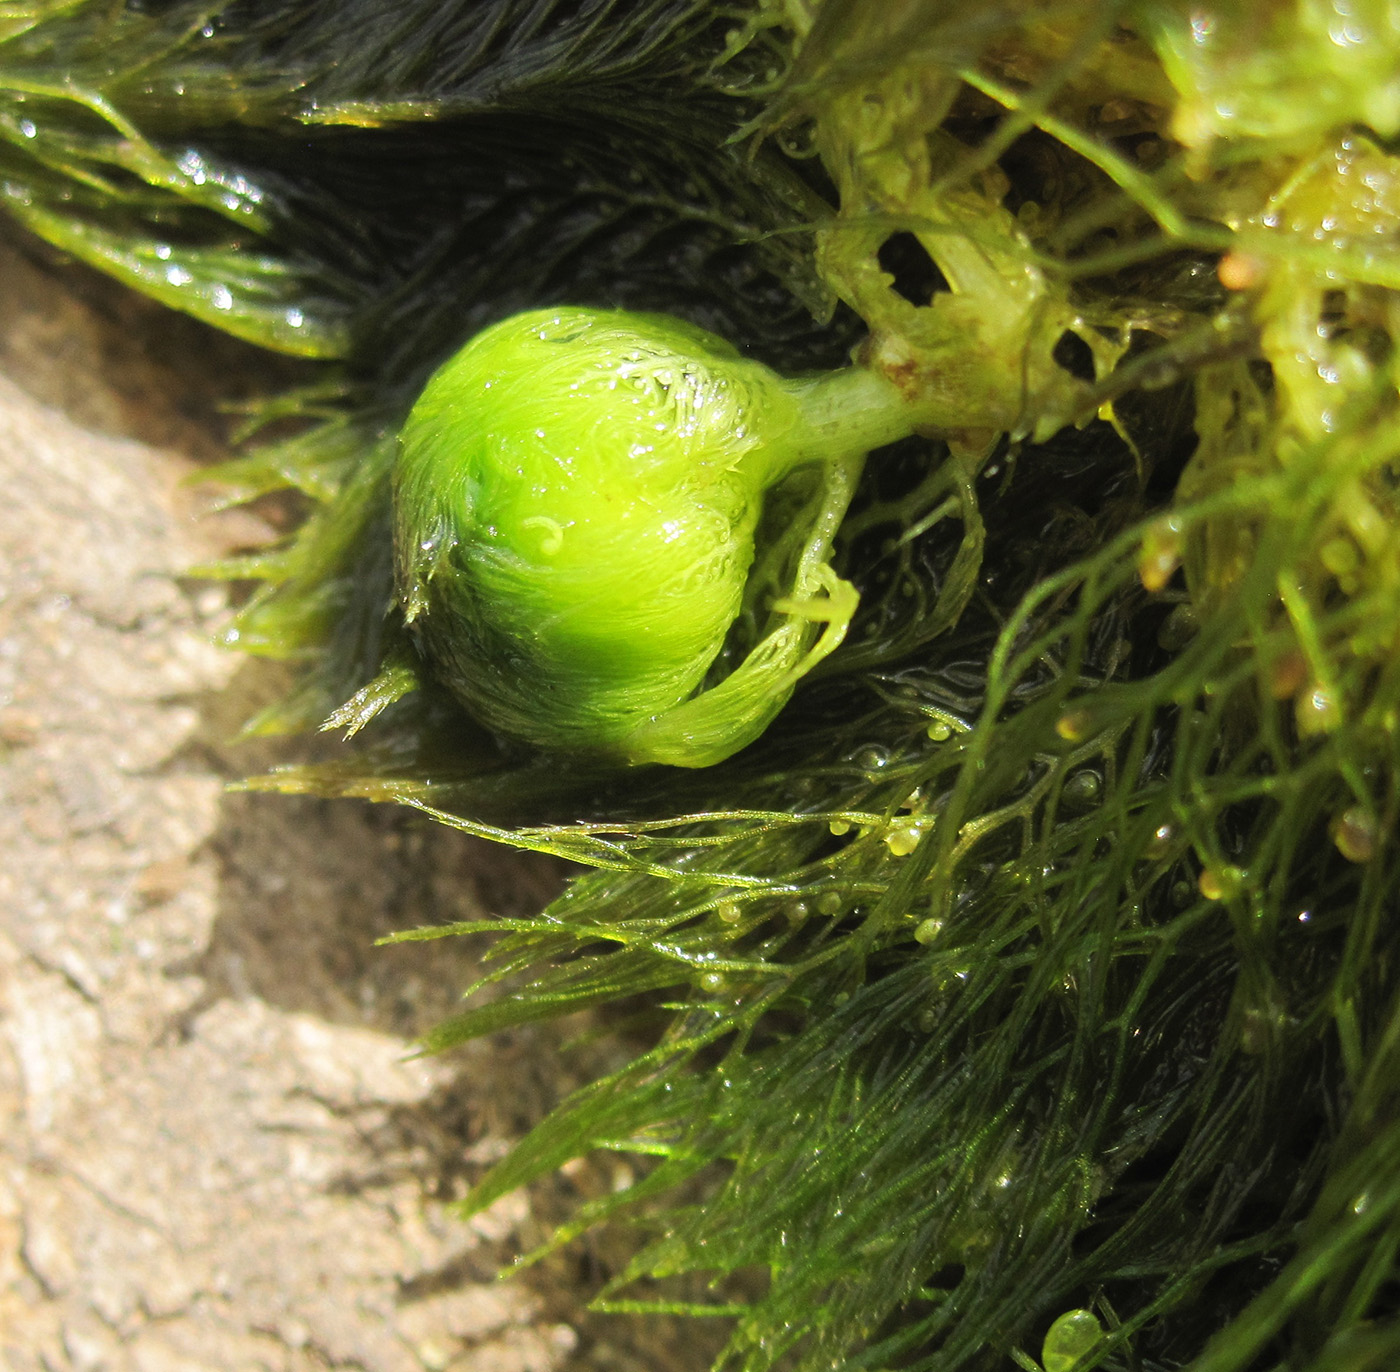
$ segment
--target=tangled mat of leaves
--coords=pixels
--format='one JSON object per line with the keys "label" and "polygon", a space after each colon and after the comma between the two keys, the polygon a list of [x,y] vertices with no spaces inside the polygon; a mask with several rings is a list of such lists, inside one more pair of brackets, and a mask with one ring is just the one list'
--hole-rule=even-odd
{"label": "tangled mat of leaves", "polygon": [[398,425],[430,371],[478,327],[519,309],[562,301],[673,311],[787,371],[837,364],[851,346],[947,402],[943,440],[911,440],[872,459],[837,554],[863,599],[851,633],[760,741],[714,769],[610,774],[499,744],[428,684],[383,712],[336,764],[281,772],[260,784],[411,804],[451,825],[592,866],[538,918],[411,931],[411,939],[490,932],[509,993],[440,1027],[431,1047],[608,1001],[627,1002],[648,1033],[634,1062],[564,1103],[476,1188],[474,1206],[594,1148],[650,1157],[641,1182],[586,1206],[563,1234],[626,1218],[638,1231],[634,1262],[599,1295],[606,1308],[686,1310],[732,1320],[727,1369],[1159,1369],[1366,1372],[1400,1360],[1400,1021],[1396,843],[1400,661],[1400,242],[1400,18],[1383,1],[853,0],[234,0],[233,4],[0,2],[0,204],[33,231],[170,304],[270,348],[321,360],[320,380],[251,417],[249,455],[217,473],[233,500],[292,486],[313,510],[287,545],[209,572],[261,581],[232,635],[247,650],[304,662],[300,687],[252,727],[314,728],[377,677],[404,642],[391,602],[387,479]]}

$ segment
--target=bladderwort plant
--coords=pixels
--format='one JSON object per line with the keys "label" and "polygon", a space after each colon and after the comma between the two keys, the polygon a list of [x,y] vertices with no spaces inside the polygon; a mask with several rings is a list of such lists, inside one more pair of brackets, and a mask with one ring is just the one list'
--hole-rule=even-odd
{"label": "bladderwort plant", "polygon": [[[121,6],[0,4],[0,189],[14,219],[165,302],[317,368],[307,387],[252,416],[247,453],[214,474],[231,500],[293,488],[311,512],[286,543],[207,571],[257,583],[229,638],[302,667],[296,686],[251,725],[268,733],[340,726],[355,737],[337,759],[281,769],[251,786],[400,803],[462,830],[587,865],[540,918],[434,925],[403,937],[490,937],[489,984],[427,1047],[613,1004],[634,1016],[627,1052],[473,1181],[469,1209],[591,1153],[626,1155],[636,1183],[586,1198],[555,1244],[605,1223],[632,1241],[596,1305],[636,1319],[654,1310],[726,1321],[721,1368],[927,1372],[1381,1372],[1400,1360],[1400,921],[1400,362],[1400,20],[1382,0],[946,4],[939,0],[356,1]],[[534,370],[557,320],[605,334],[640,311],[661,344],[627,343],[590,377],[623,402],[623,443],[583,444],[570,393]],[[702,376],[738,378],[696,417],[725,458],[663,460],[662,500],[629,486],[631,453],[705,388]],[[738,396],[766,397],[742,441]]]}

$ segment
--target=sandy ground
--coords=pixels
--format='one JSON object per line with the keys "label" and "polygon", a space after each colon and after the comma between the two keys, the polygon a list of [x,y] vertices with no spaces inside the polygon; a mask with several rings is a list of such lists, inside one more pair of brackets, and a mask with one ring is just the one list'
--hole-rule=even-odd
{"label": "sandy ground", "polygon": [[662,1371],[705,1365],[710,1347],[692,1328],[587,1315],[582,1305],[609,1269],[608,1254],[588,1244],[504,1284],[494,1271],[540,1237],[576,1187],[626,1184],[626,1174],[582,1169],[464,1223],[448,1203],[553,1101],[607,1060],[606,1040],[566,1055],[562,1028],[521,1031],[431,1062],[405,1058],[408,1039],[450,1009],[473,974],[477,950],[460,941],[374,950],[373,938],[390,930],[481,913],[536,910],[559,880],[558,870],[383,808],[227,793],[226,782],[274,757],[228,742],[266,675],[210,645],[228,609],[224,588],[181,577],[190,564],[273,533],[261,517],[239,512],[201,520],[184,477],[221,451],[216,404],[267,382],[265,360],[23,244],[0,242],[0,1107],[0,1369],[89,1372],[352,1368],[373,1372]]}

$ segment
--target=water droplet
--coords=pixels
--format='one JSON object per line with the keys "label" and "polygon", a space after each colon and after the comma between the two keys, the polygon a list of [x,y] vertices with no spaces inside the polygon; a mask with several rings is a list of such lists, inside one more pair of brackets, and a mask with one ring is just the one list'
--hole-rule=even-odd
{"label": "water droplet", "polygon": [[178,158],[176,166],[196,185],[203,185],[207,179],[207,168],[203,158],[196,149],[188,149]]}
{"label": "water droplet", "polygon": [[852,761],[863,770],[872,771],[880,770],[889,764],[891,757],[889,750],[878,744],[871,744],[860,748],[852,754]]}
{"label": "water droplet", "polygon": [[178,287],[189,284],[193,279],[192,274],[184,268],[178,265],[173,264],[167,268],[165,275],[167,281],[170,285]]}
{"label": "water droplet", "polygon": [[724,977],[719,972],[711,972],[703,975],[700,979],[700,986],[707,991],[718,991],[724,986]]}
{"label": "water droplet", "polygon": [[19,128],[23,137],[33,139],[37,134],[37,127],[33,121],[26,118],[21,120],[19,124]]}
{"label": "water droplet", "polygon": [[210,291],[210,301],[214,308],[223,311],[231,310],[233,303],[233,296],[227,287],[221,284],[215,284]]}

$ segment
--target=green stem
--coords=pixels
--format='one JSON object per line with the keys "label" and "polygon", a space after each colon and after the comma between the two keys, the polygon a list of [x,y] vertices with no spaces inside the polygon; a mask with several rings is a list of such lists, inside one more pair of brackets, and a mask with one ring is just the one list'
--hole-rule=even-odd
{"label": "green stem", "polygon": [[773,474],[776,480],[798,465],[814,462],[836,462],[859,455],[912,434],[920,421],[917,409],[891,380],[863,367],[850,367],[830,373],[782,380],[782,386],[797,401],[804,427],[782,469]]}

